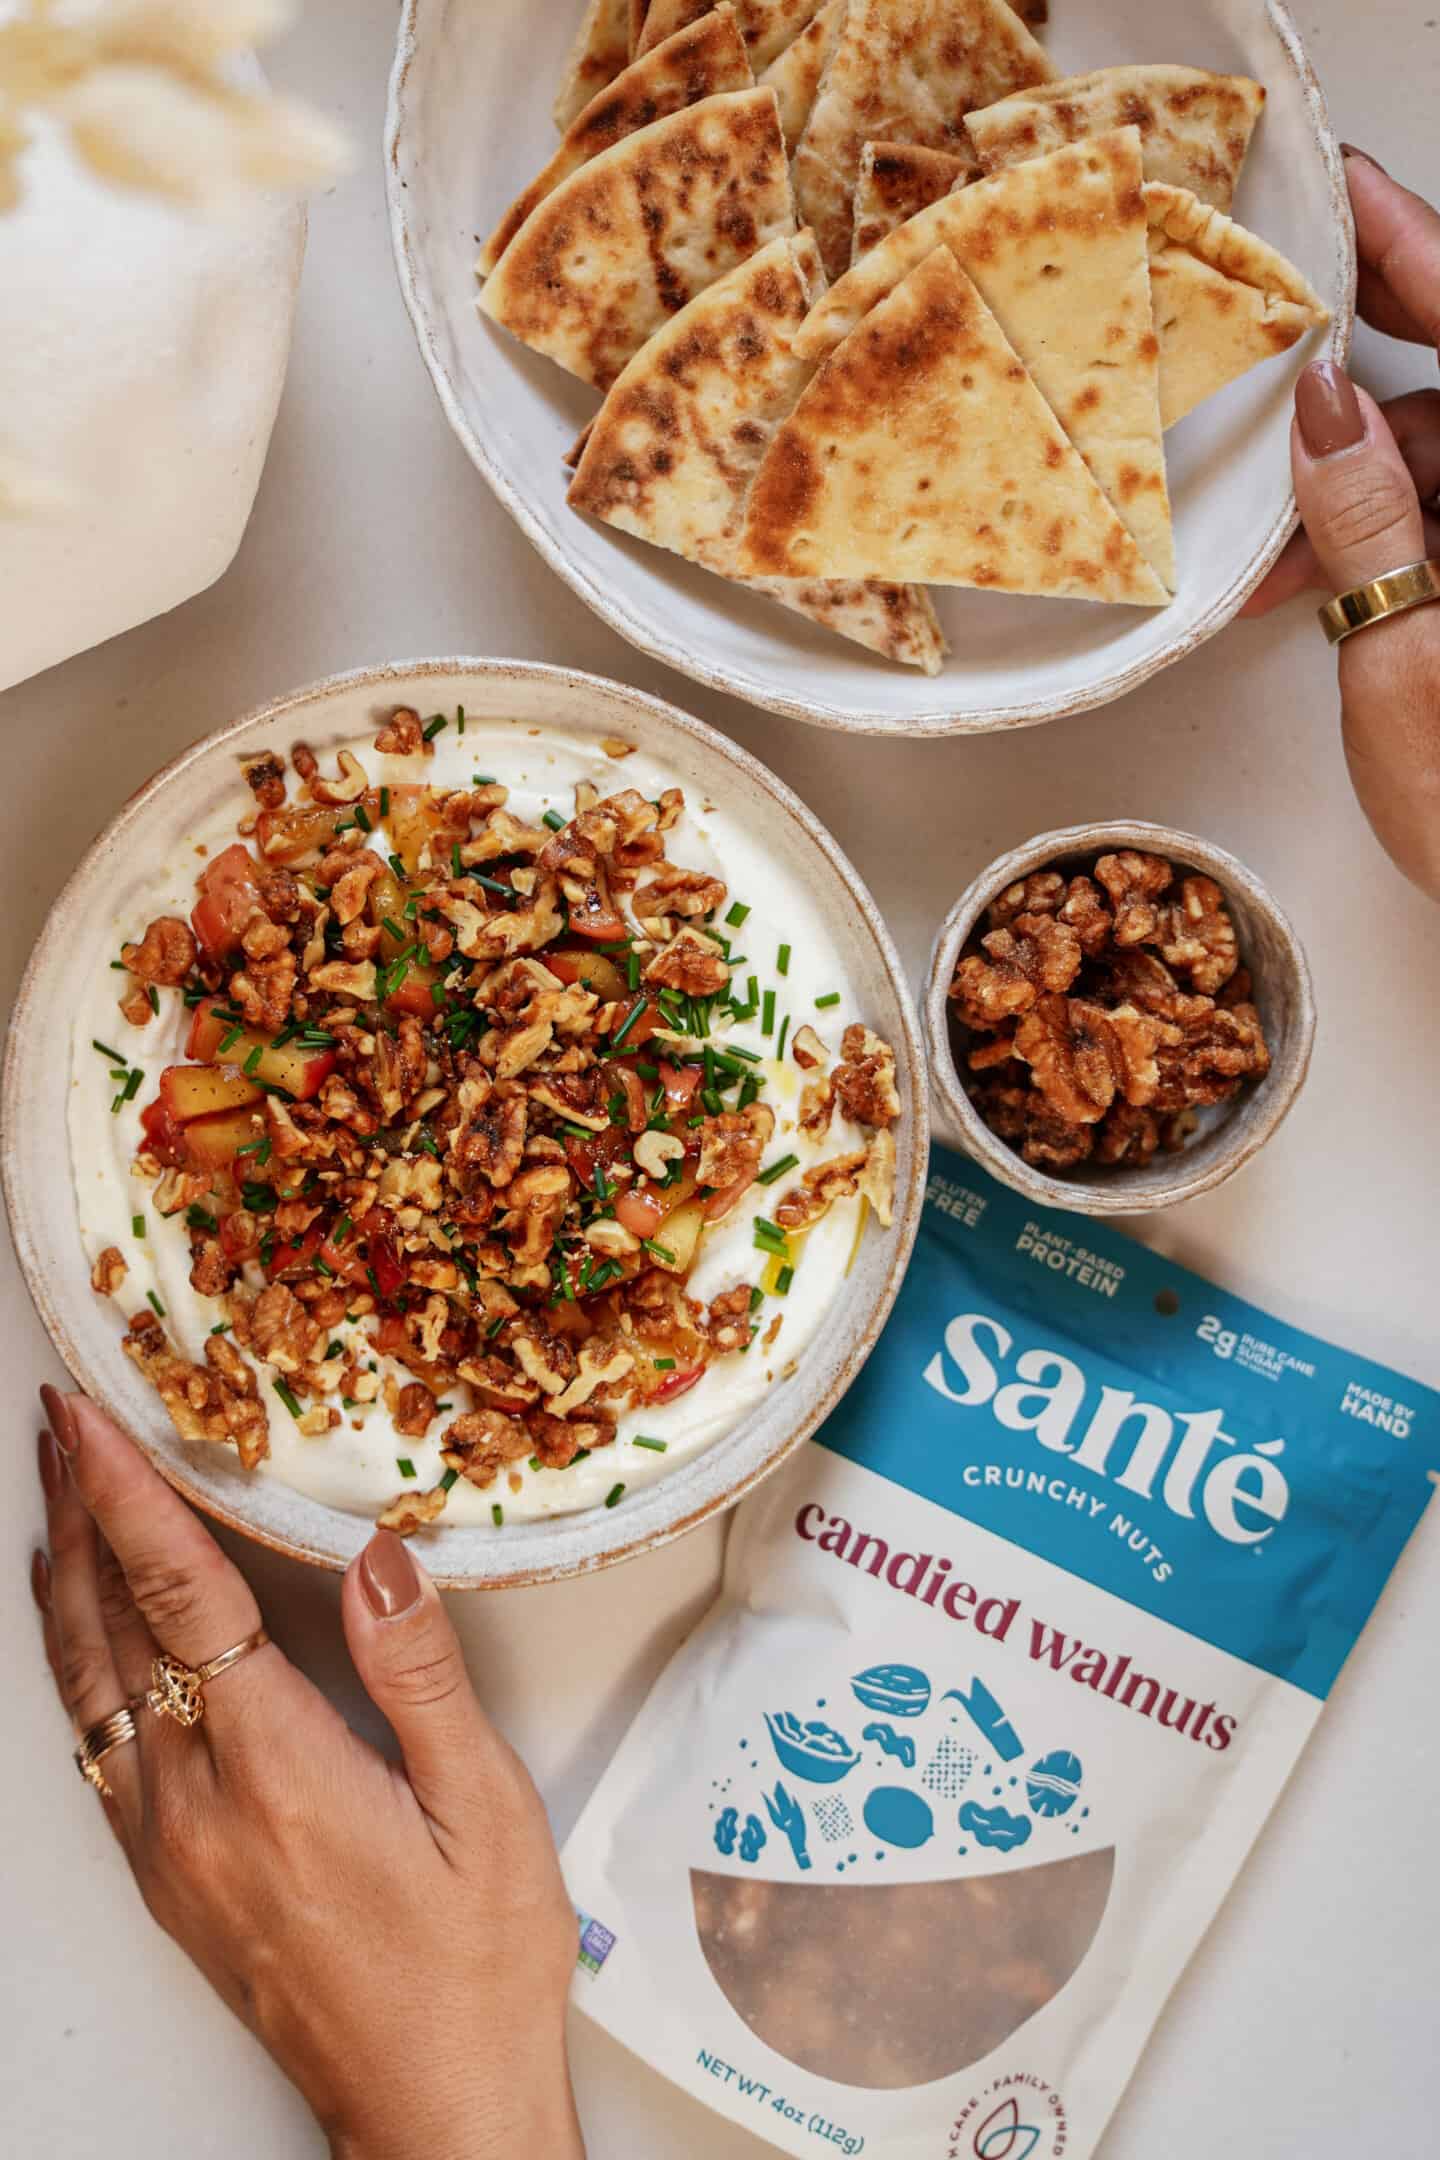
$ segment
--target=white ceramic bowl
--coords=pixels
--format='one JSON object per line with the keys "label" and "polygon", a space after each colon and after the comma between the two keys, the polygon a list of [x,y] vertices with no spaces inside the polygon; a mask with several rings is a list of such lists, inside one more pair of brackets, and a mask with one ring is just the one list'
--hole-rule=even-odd
{"label": "white ceramic bowl", "polygon": [[1332,329],[1248,375],[1181,423],[1167,438],[1181,572],[1180,596],[1166,609],[1147,610],[958,592],[936,594],[954,652],[938,679],[891,665],[671,556],[571,512],[563,456],[598,405],[596,394],[477,314],[474,265],[479,239],[550,154],[556,140],[549,109],[581,0],[537,8],[531,0],[404,0],[387,126],[386,167],[396,267],[421,350],[449,421],[470,456],[539,551],[597,613],[639,648],[707,684],[803,720],[852,731],[931,735],[1016,727],[1108,702],[1193,649],[1229,621],[1277,556],[1295,523],[1288,450],[1293,385],[1303,364],[1327,351],[1343,359],[1353,326],[1354,244],[1343,171],[1320,91],[1283,0],[1064,0],[1044,37],[1067,73],[1141,58],[1171,60],[1254,75],[1270,92],[1237,198],[1237,214],[1298,265],[1333,311]]}
{"label": "white ceramic bowl", "polygon": [[264,1478],[246,1476],[231,1450],[182,1443],[155,1394],[121,1352],[117,1308],[91,1291],[77,1223],[67,1130],[67,1086],[55,1084],[80,990],[109,964],[130,894],[182,827],[192,826],[237,797],[239,753],[306,740],[318,753],[372,730],[397,704],[450,709],[593,737],[622,736],[665,760],[688,790],[728,807],[809,885],[830,923],[839,958],[874,1028],[895,1046],[902,1102],[895,1221],[890,1232],[868,1229],[849,1275],[794,1373],[714,1446],[628,1499],[625,1507],[508,1526],[502,1539],[482,1529],[440,1526],[423,1539],[426,1562],[447,1587],[525,1584],[604,1567],[668,1540],[736,1501],[811,1432],[836,1403],[875,1341],[900,1285],[918,1225],[928,1150],[928,1103],[918,1024],[897,955],[871,897],[831,837],[790,791],[752,757],[680,710],[612,682],[543,665],[450,658],[357,671],[294,693],[226,726],[185,752],[134,795],[92,846],[54,906],[24,978],[12,1021],[0,1102],[4,1186],[16,1248],[36,1307],[74,1379],[128,1427],[169,1480],[207,1513],[265,1544],[312,1563],[340,1569],[366,1542],[373,1525]]}
{"label": "white ceramic bowl", "polygon": [[[1307,1076],[1317,1027],[1312,985],[1304,949],[1291,923],[1261,881],[1233,855],[1194,835],[1150,822],[1081,825],[1039,835],[990,864],[967,887],[942,925],[934,946],[924,1007],[935,1093],[962,1145],[998,1179],[1039,1204],[1094,1216],[1130,1215],[1166,1208],[1219,1186],[1258,1153],[1289,1113]],[[967,1035],[948,999],[956,965],[987,906],[1013,883],[1041,869],[1087,872],[1100,854],[1128,847],[1166,858],[1178,871],[1207,875],[1223,888],[1238,933],[1241,964],[1248,969],[1271,1055],[1270,1072],[1212,1111],[1201,1112],[1197,1133],[1183,1151],[1160,1154],[1139,1166],[1084,1164],[1064,1175],[1035,1168],[983,1121],[967,1093],[960,1069]]]}

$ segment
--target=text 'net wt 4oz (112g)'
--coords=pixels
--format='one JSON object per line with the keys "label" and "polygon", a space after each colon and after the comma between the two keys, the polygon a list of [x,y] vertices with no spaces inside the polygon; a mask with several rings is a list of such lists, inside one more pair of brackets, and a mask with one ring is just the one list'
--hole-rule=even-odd
{"label": "text 'net wt 4oz (112g)'", "polygon": [[1101,1225],[1039,1210],[937,1148],[917,1253],[882,1343],[824,1430],[736,1513],[720,1601],[662,1675],[568,1843],[566,1875],[583,1915],[577,2003],[645,2060],[729,2118],[796,2155],[831,2149],[901,2160],[1088,2160],[1166,1998],[1244,1861],[1425,1502],[1440,1455],[1440,1396],[1288,1326]]}

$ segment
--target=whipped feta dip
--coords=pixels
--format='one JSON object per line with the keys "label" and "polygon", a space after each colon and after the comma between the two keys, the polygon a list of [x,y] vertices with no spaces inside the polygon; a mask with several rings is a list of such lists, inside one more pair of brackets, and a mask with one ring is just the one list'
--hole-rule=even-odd
{"label": "whipped feta dip", "polygon": [[[707,1228],[684,1289],[702,1303],[742,1283],[765,1287],[749,1350],[716,1357],[693,1388],[669,1401],[638,1402],[619,1411],[616,1440],[562,1469],[508,1463],[484,1488],[461,1478],[450,1487],[443,1523],[487,1528],[601,1506],[664,1477],[734,1428],[772,1387],[786,1383],[844,1281],[865,1225],[866,1201],[844,1196],[793,1243],[793,1280],[777,1295],[778,1268],[756,1241],[755,1226],[807,1167],[866,1145],[867,1134],[837,1112],[817,1144],[796,1122],[805,1075],[790,1054],[798,1030],[813,1027],[834,1063],[845,1027],[863,1017],[805,879],[752,836],[743,817],[707,800],[679,773],[640,750],[617,760],[595,741],[503,721],[467,719],[463,731],[453,718],[424,757],[381,755],[367,736],[325,752],[325,770],[347,748],[377,788],[419,783],[443,792],[495,779],[509,790],[508,812],[530,825],[574,815],[576,786],[590,782],[602,797],[630,788],[651,799],[680,786],[686,807],[665,838],[670,862],[723,879],[728,898],[714,926],[731,940],[736,992],[754,976],[759,1005],[745,1020],[716,1007],[710,1041],[747,1053],[776,1121],[761,1167],[798,1158],[777,1182],[753,1184],[725,1219]],[[193,1289],[184,1211],[166,1220],[155,1207],[156,1182],[132,1167],[145,1142],[139,1114],[156,1096],[161,1070],[182,1060],[191,1016],[178,989],[158,990],[159,1010],[145,1027],[131,1026],[116,1007],[127,976],[100,968],[75,1018],[69,1069],[69,1135],[79,1222],[88,1260],[114,1247],[128,1270],[115,1302],[127,1317],[152,1305],[177,1351],[198,1363],[225,1316],[225,1300]],[[384,1400],[387,1376],[404,1386],[414,1374],[373,1347],[364,1315],[333,1330],[382,1380],[378,1400],[346,1405],[340,1425],[309,1437],[276,1389],[273,1370],[253,1359],[268,1420],[270,1454],[255,1470],[334,1508],[373,1517],[404,1491],[425,1492],[442,1482],[444,1429],[473,1405],[465,1383],[446,1388],[443,1411],[422,1439],[400,1433]],[[168,857],[129,891],[113,925],[115,956],[157,916],[190,917],[199,872],[253,822],[253,803],[237,765],[235,788],[211,819],[177,835]],[[266,1279],[252,1260],[242,1278],[253,1291]]]}

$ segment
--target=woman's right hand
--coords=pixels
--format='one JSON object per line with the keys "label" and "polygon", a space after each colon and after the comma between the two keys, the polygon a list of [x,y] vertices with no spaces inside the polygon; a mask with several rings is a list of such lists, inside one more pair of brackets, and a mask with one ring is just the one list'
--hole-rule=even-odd
{"label": "woman's right hand", "polygon": [[[1297,388],[1292,450],[1296,491],[1303,527],[1244,612],[1261,615],[1308,587],[1337,594],[1426,557],[1440,560],[1440,389],[1419,390],[1380,406],[1330,362],[1307,367]],[[1404,612],[1349,637],[1338,649],[1344,747],[1357,796],[1378,838],[1402,872],[1431,897],[1440,899],[1440,603]],[[1440,345],[1440,215],[1424,200],[1391,179],[1371,158],[1346,146],[1346,164],[1360,255],[1359,305],[1362,318],[1381,333],[1434,349]]]}
{"label": "woman's right hand", "polygon": [[[565,2062],[563,2019],[578,1937],[542,1804],[523,1766],[482,1714],[436,1589],[398,1538],[380,1530],[347,1572],[340,1608],[356,1670],[399,1742],[403,1769],[363,1742],[272,1642],[208,1683],[204,1719],[188,1730],[140,1705],[137,1738],[104,1756],[105,1811],[149,1909],[298,2086],[343,2160],[585,2160]],[[33,1582],[58,1693],[80,1732],[145,1693],[158,1649],[193,1667],[253,1635],[260,1618],[251,1590],[203,1526],[114,1423],[85,1399],[46,1389],[39,1463],[47,1510],[48,1554],[37,1553]]]}

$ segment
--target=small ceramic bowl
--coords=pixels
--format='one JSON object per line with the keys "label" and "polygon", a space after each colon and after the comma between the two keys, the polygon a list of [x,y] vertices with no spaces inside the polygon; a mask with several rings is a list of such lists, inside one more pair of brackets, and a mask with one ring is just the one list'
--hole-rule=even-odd
{"label": "small ceramic bowl", "polygon": [[[1216,1187],[1252,1158],[1276,1130],[1296,1100],[1308,1070],[1316,1028],[1309,966],[1295,930],[1261,882],[1233,856],[1194,835],[1142,821],[1078,826],[1045,833],[991,863],[969,886],[948,915],[933,950],[925,1013],[935,1090],[965,1148],[1002,1182],[1040,1204],[1095,1216],[1128,1214],[1163,1209]],[[1226,896],[1238,932],[1241,963],[1249,969],[1273,1062],[1267,1076],[1201,1117],[1199,1130],[1182,1152],[1161,1153],[1139,1166],[1082,1164],[1067,1174],[1051,1174],[1031,1165],[981,1120],[960,1077],[965,1032],[947,998],[958,960],[986,907],[1011,884],[1042,869],[1057,868],[1071,875],[1090,868],[1098,854],[1129,848],[1162,856],[1181,874],[1198,873],[1213,878]]]}
{"label": "small ceramic bowl", "polygon": [[773,774],[726,738],[678,709],[615,683],[554,667],[498,660],[448,659],[385,666],[338,677],[282,698],[194,744],[127,802],[83,859],[52,910],[23,981],[11,1027],[0,1101],[0,1165],[17,1254],[41,1318],[75,1380],[131,1431],[168,1480],[206,1513],[277,1551],[327,1568],[343,1568],[371,1535],[372,1523],[240,1466],[232,1449],[182,1443],[155,1393],[121,1352],[117,1310],[93,1292],[79,1231],[67,1123],[68,1085],[57,1085],[57,1046],[68,1046],[79,1004],[134,919],[148,870],[185,833],[235,799],[241,755],[304,740],[320,755],[373,729],[400,703],[426,711],[463,705],[470,716],[538,735],[552,729],[570,738],[622,737],[664,761],[694,798],[722,805],[809,886],[831,930],[837,956],[872,1026],[895,1047],[901,1102],[894,1225],[866,1230],[849,1273],[797,1363],[728,1433],[614,1510],[602,1508],[507,1526],[505,1531],[440,1523],[420,1541],[425,1562],[447,1588],[528,1584],[606,1567],[671,1539],[736,1501],[807,1437],[836,1404],[873,1346],[900,1286],[919,1224],[928,1152],[928,1102],[919,1026],[897,954],[870,895],[828,832]]}

